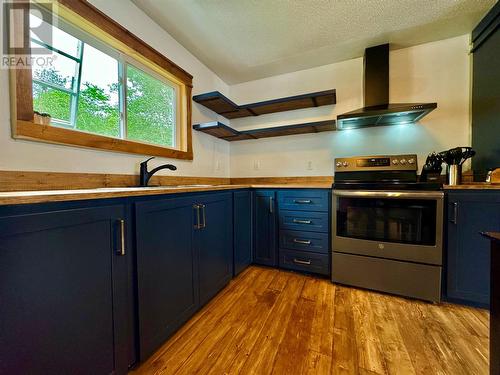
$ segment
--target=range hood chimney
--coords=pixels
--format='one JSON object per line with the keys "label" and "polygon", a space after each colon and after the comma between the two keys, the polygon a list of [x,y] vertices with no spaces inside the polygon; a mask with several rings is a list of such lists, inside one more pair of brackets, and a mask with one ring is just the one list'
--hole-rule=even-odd
{"label": "range hood chimney", "polygon": [[389,103],[389,44],[386,44],[365,49],[364,62],[364,75],[363,79],[364,95],[364,107],[369,107],[382,106]]}
{"label": "range hood chimney", "polygon": [[410,124],[416,122],[437,107],[437,103],[389,103],[389,44],[385,44],[368,48],[366,48],[364,58],[364,78],[363,82],[364,92],[364,107],[341,115],[337,116],[337,129],[340,130],[365,127],[394,125],[403,124]]}

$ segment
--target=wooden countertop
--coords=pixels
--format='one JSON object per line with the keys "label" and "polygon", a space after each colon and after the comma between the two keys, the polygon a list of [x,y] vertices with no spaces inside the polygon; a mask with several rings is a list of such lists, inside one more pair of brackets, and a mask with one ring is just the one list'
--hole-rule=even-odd
{"label": "wooden countertop", "polygon": [[[197,185],[195,184],[189,185],[167,186],[169,185],[142,188],[144,187],[109,187],[89,189],[81,189],[16,191],[0,192],[0,205],[7,205],[54,202],[97,199],[156,195],[213,191],[251,188],[270,189],[331,189],[332,186],[330,182],[318,181],[307,181],[295,183],[251,183],[249,180],[248,183],[232,184]],[[468,183],[459,185],[444,185],[444,190],[500,190],[500,184],[476,183]]]}
{"label": "wooden countertop", "polygon": [[482,189],[491,190],[500,190],[500,184],[496,183],[494,184],[477,182],[475,183],[467,183],[459,185],[444,185],[443,189],[448,190],[484,190]]}
{"label": "wooden countertop", "polygon": [[35,191],[24,191],[0,192],[0,205],[7,205],[26,204],[56,202],[98,199],[156,195],[186,193],[228,190],[251,188],[267,188],[271,189],[284,188],[331,188],[331,184],[318,183],[316,184],[305,183],[303,184],[264,184],[260,185],[244,184],[210,185],[161,186],[155,187],[110,187],[106,188],[86,189],[53,190]]}
{"label": "wooden countertop", "polygon": [[63,190],[32,191],[12,192],[0,192],[0,205],[39,203],[67,201],[112,198],[169,194],[223,190],[247,188],[249,186],[237,185],[218,185],[216,186],[181,186],[177,187],[171,186],[147,187],[127,187],[107,188],[85,189]]}
{"label": "wooden countertop", "polygon": [[500,242],[500,232],[483,232],[482,235],[491,240],[497,241]]}

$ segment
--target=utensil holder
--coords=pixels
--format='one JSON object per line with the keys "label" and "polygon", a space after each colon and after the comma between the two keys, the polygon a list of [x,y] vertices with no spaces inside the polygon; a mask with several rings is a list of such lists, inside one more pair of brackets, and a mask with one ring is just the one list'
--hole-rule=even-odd
{"label": "utensil holder", "polygon": [[447,182],[448,185],[459,185],[461,182],[462,166],[460,165],[448,165]]}

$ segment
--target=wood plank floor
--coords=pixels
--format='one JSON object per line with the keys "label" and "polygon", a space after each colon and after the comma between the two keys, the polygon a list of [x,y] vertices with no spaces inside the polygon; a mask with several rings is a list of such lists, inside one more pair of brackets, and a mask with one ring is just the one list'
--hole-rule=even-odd
{"label": "wood plank floor", "polygon": [[136,375],[149,374],[355,374],[363,375],[384,374],[435,374],[472,375],[488,373],[489,315],[487,311],[450,304],[437,305],[361,290],[334,285],[330,281],[273,269],[252,266],[246,270],[185,325],[146,362],[130,374]]}

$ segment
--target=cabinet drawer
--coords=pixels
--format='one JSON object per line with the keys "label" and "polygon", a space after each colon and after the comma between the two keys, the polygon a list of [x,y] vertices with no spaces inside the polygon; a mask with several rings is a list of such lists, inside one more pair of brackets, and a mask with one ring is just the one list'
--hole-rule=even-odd
{"label": "cabinet drawer", "polygon": [[295,231],[280,231],[280,237],[279,241],[280,245],[280,248],[297,250],[309,252],[323,253],[328,254],[329,248],[328,234],[326,233],[305,232]]}
{"label": "cabinet drawer", "polygon": [[316,212],[294,211],[280,210],[279,215],[279,219],[280,229],[318,232],[329,233],[329,220],[327,212]]}
{"label": "cabinet drawer", "polygon": [[328,212],[329,206],[329,190],[294,190],[278,191],[278,205],[279,209],[284,210],[316,211]]}
{"label": "cabinet drawer", "polygon": [[325,275],[329,275],[329,254],[317,254],[298,251],[286,250],[281,250],[280,248],[279,264],[281,268],[308,272]]}

